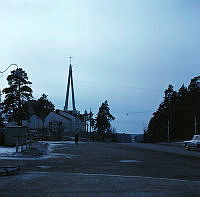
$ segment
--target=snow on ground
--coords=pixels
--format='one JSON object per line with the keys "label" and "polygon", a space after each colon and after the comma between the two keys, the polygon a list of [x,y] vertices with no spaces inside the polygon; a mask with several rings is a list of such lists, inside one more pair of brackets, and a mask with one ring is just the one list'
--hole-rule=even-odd
{"label": "snow on ground", "polygon": [[[59,149],[58,146],[61,146],[65,144],[72,144],[73,145],[74,144],[75,146],[75,142],[73,141],[44,141],[42,142],[48,143],[49,147],[48,148],[49,152],[52,152],[55,148]],[[81,143],[86,143],[84,142],[78,142]]]}
{"label": "snow on ground", "polygon": [[[75,144],[75,142],[73,141],[40,141],[43,142],[47,143],[52,146],[56,146],[66,144]],[[80,143],[86,143],[84,142],[77,142]]]}
{"label": "snow on ground", "polygon": [[21,156],[23,157],[16,156],[12,155],[14,156],[3,156],[1,157],[0,155],[0,161],[1,159],[10,160],[43,160],[55,158],[62,158],[69,159],[77,155],[67,154],[51,153],[49,155],[45,155],[40,157],[25,157]]}
{"label": "snow on ground", "polygon": [[[44,150],[45,145],[48,144],[46,147],[47,147],[47,153],[42,155],[43,156],[37,157],[31,156],[31,153],[30,155],[26,155],[21,153],[16,154],[16,148],[10,147],[0,147],[0,159],[20,160],[42,160],[54,158],[62,158],[69,159],[72,157],[76,156],[77,155],[67,154],[56,153],[52,152],[56,149],[59,149],[59,147],[65,144],[74,144],[74,141],[41,141],[39,142],[34,143],[36,144],[31,145],[39,150],[40,150],[40,148],[42,153]],[[60,148],[61,149],[65,149],[65,146],[64,148]],[[21,150],[21,148],[18,149]],[[83,143],[85,142],[80,142]],[[76,146],[75,144],[74,146]]]}
{"label": "snow on ground", "polygon": [[12,154],[16,152],[16,148],[14,147],[6,147],[0,146],[0,155],[3,154]]}

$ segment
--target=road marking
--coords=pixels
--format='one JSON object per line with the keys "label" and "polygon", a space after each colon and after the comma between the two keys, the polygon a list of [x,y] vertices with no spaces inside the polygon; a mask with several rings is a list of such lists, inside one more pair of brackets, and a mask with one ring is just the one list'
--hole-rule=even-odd
{"label": "road marking", "polygon": [[46,172],[30,171],[32,172],[27,172],[27,174],[34,174],[32,173],[38,174],[42,174],[46,173],[51,174],[55,173],[58,174],[58,173],[67,175],[71,175],[88,176],[99,176],[110,177],[114,177],[131,178],[139,178],[148,179],[161,180],[170,181],[187,182],[200,183],[200,181],[187,180],[181,179],[166,178],[162,177],[156,177],[140,176],[134,176],[124,175],[120,175],[104,174],[96,174],[80,173],[70,173],[54,172],[49,172],[51,173]]}

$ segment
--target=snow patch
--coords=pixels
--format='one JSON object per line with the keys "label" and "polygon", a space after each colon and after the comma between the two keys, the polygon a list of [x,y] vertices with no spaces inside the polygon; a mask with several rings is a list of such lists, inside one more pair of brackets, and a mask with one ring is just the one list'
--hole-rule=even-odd
{"label": "snow patch", "polygon": [[0,159],[13,160],[44,160],[49,159],[60,158],[69,159],[77,155],[68,154],[52,153],[47,154],[49,155],[44,155],[41,157],[20,157],[17,155],[8,156],[4,156],[0,157]]}
{"label": "snow patch", "polygon": [[[77,155],[68,154],[54,153],[52,152],[57,148],[58,150],[58,146],[60,146],[66,144],[72,144],[72,142],[66,141],[43,141],[41,142],[37,142],[33,144],[32,145],[32,151],[29,151],[21,153],[16,153],[16,148],[14,147],[15,148],[0,147],[0,159],[13,160],[42,160],[54,158],[60,158],[69,159]],[[74,145],[74,142],[73,143]],[[40,153],[42,154],[39,154]]]}
{"label": "snow patch", "polygon": [[16,148],[14,147],[4,147],[0,146],[0,154],[11,154],[16,152]]}
{"label": "snow patch", "polygon": [[51,168],[51,166],[44,166],[40,165],[42,166],[37,166],[38,168],[47,169]]}

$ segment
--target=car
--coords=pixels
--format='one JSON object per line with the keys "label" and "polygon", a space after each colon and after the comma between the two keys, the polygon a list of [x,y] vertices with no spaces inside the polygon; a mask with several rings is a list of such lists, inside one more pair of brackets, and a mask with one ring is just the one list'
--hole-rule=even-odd
{"label": "car", "polygon": [[184,142],[184,147],[188,150],[200,150],[200,135],[194,135],[192,139],[193,140],[184,141],[183,144]]}

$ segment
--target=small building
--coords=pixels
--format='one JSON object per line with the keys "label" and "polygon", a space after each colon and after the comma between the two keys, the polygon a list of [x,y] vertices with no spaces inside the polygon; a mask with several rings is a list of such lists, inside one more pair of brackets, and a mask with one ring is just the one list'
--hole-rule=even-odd
{"label": "small building", "polygon": [[42,129],[44,127],[44,123],[40,117],[34,114],[30,117],[31,118],[27,120],[23,120],[22,123],[23,126],[26,126],[30,129],[37,129],[35,130],[40,129]]}
{"label": "small building", "polygon": [[71,119],[72,123],[72,130],[70,131],[75,132],[81,133],[79,132],[85,132],[86,130],[85,122],[77,117],[76,116],[76,115],[71,114],[68,112],[61,110],[56,110],[56,113],[60,115],[69,119]]}
{"label": "small building", "polygon": [[4,128],[4,145],[9,146],[16,146],[16,143],[20,144],[24,144],[25,142],[25,137],[28,131],[27,127],[19,126],[8,126]]}
{"label": "small building", "polygon": [[[44,124],[41,118],[38,116],[34,114],[27,120],[22,120],[22,126],[28,127],[30,129],[42,129],[44,126]],[[7,127],[12,126],[17,126],[17,122],[15,121],[10,121],[12,122],[8,122],[7,126],[6,124]]]}
{"label": "small building", "polygon": [[[27,120],[23,120],[22,122],[22,126],[24,126],[30,129],[36,130],[40,130],[44,129],[46,133],[43,134],[45,135],[55,137],[71,136],[75,134],[76,133],[81,133],[85,132],[85,122],[74,115],[64,111],[60,110],[55,110],[57,111],[51,112],[49,113],[44,120],[44,121],[38,116],[34,114]],[[17,125],[16,121],[12,121],[7,124],[7,128],[12,127],[17,127]]]}
{"label": "small building", "polygon": [[55,135],[64,136],[68,136],[73,135],[76,133],[85,132],[85,122],[76,117],[64,111],[60,110],[56,110],[55,112],[50,112],[46,118],[45,119],[44,124],[44,128],[48,129],[50,133],[48,134],[50,135],[52,135],[57,136]]}
{"label": "small building", "polygon": [[58,136],[58,137],[67,135],[67,133],[71,132],[72,128],[72,121],[68,118],[64,117],[60,115],[55,112],[50,112],[47,117],[46,117],[44,122],[44,126],[48,131],[48,135],[51,136]]}

